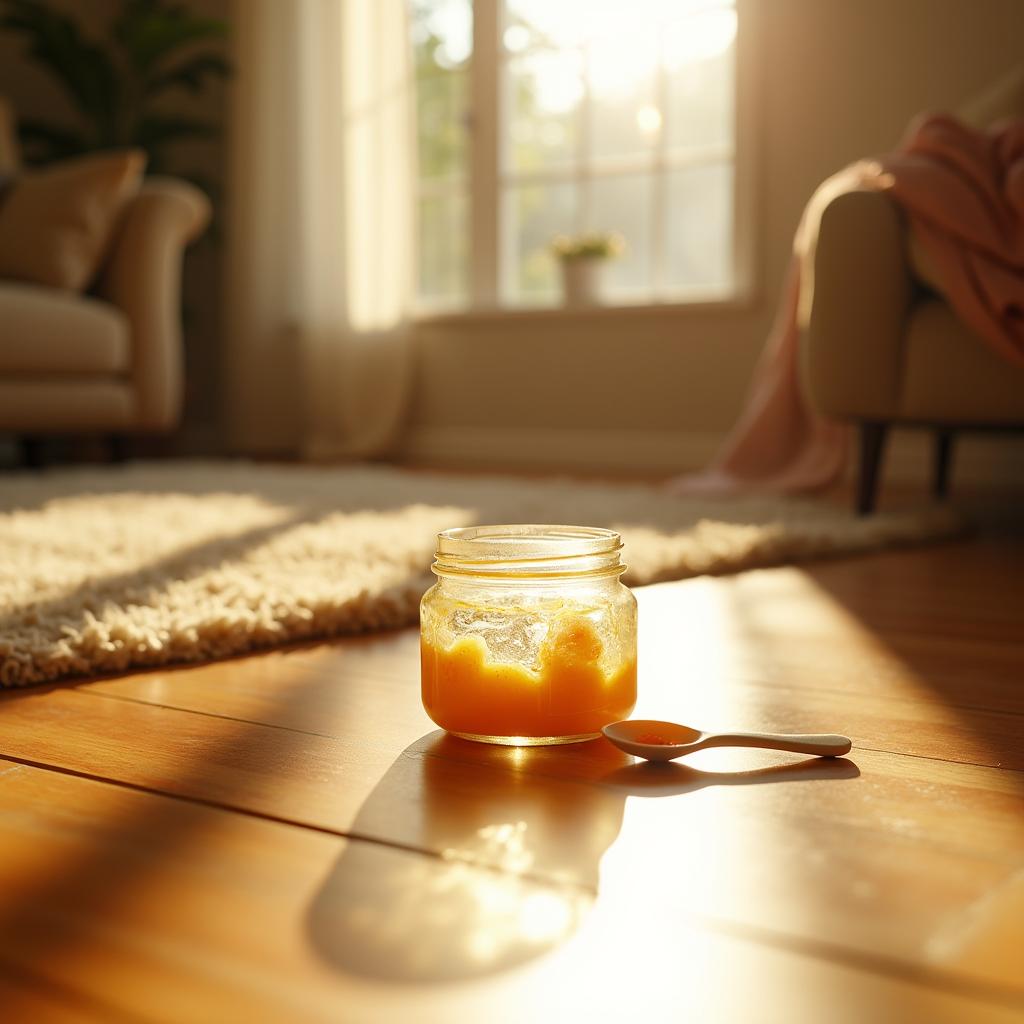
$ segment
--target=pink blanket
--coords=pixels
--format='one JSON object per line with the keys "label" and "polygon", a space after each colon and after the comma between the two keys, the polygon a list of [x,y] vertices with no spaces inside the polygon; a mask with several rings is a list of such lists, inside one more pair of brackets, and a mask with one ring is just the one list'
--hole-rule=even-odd
{"label": "pink blanket", "polygon": [[[985,133],[972,129],[946,115],[929,115],[914,121],[900,149],[884,160],[854,165],[837,180],[886,191],[905,209],[911,229],[929,259],[938,286],[960,318],[1002,357],[1024,367],[1024,120],[1010,122]],[[793,258],[777,314],[753,380],[746,408],[714,463],[704,473],[671,479],[667,486],[676,493],[723,493],[751,490],[801,491],[826,487],[840,477],[846,461],[847,428],[814,412],[801,389],[797,366],[798,347],[797,306],[800,284],[799,259]]]}

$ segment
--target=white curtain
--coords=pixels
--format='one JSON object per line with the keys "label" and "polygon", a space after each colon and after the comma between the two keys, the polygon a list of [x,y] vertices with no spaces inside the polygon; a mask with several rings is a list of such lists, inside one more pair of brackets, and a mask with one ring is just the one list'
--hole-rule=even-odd
{"label": "white curtain", "polygon": [[402,422],[410,375],[407,315],[412,295],[414,141],[412,64],[404,0],[235,0],[233,26],[235,56],[228,205],[228,353],[226,375],[231,442],[236,450],[271,452],[298,448],[309,458],[377,455],[392,442]]}

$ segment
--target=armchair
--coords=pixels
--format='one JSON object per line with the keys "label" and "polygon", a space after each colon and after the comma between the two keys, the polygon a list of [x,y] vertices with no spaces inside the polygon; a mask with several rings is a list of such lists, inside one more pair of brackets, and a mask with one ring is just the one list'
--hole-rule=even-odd
{"label": "armchair", "polygon": [[[30,441],[42,436],[92,433],[115,436],[172,431],[180,419],[183,384],[183,350],[181,333],[180,282],[183,249],[205,229],[211,211],[207,198],[195,187],[171,178],[149,178],[123,215],[110,250],[90,295],[81,295],[14,281],[0,281],[0,430]],[[11,115],[0,100],[0,174],[16,172],[18,157]]]}
{"label": "armchair", "polygon": [[856,502],[860,514],[872,512],[886,437],[891,426],[927,429],[935,435],[934,492],[941,497],[947,493],[953,439],[959,431],[1024,429],[1024,371],[1002,359],[960,322],[947,303],[921,281],[912,268],[907,230],[900,210],[885,193],[851,188],[829,197],[811,228],[804,255],[800,317],[800,370],[805,391],[814,407],[827,416],[855,424],[859,428],[860,460]]}

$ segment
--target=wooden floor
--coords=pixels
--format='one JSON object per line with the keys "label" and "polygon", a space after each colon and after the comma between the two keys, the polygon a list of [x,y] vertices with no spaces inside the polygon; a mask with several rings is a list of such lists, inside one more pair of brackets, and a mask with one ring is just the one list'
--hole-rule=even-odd
{"label": "wooden floor", "polygon": [[604,742],[529,751],[473,745],[435,732],[419,705],[417,635],[410,631],[277,652],[224,663],[11,693],[0,700],[0,1021],[37,1022],[82,1020],[446,1022],[638,1020],[651,1009],[659,1021],[976,1022],[1024,1020],[1024,542],[1005,537],[641,589],[641,698],[636,714],[716,728],[846,732],[855,739],[849,758],[826,762],[752,751],[710,751],[659,769],[636,764]]}

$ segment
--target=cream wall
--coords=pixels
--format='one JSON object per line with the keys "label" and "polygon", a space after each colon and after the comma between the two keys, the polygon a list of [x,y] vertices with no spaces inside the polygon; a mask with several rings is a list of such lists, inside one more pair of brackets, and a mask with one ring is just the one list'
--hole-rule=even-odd
{"label": "cream wall", "polygon": [[[422,324],[418,329],[420,365],[406,453],[412,460],[487,465],[547,465],[652,473],[699,465],[711,452],[738,413],[754,362],[770,325],[793,234],[806,198],[822,179],[851,160],[891,148],[914,112],[952,107],[1024,58],[1024,3],[1020,0],[739,0],[751,70],[743,94],[753,146],[754,295],[743,308],[578,315],[557,312],[505,318],[481,317]],[[1022,442],[969,441],[958,464],[958,475],[1003,475],[1024,463]],[[914,475],[922,470],[923,437],[896,443],[891,470]]]}
{"label": "cream wall", "polygon": [[[954,106],[1024,57],[1024,0],[739,0],[750,60],[744,93],[752,146],[753,295],[743,307],[570,315],[559,313],[453,319],[418,325],[418,379],[403,453],[409,460],[495,466],[541,465],[650,474],[698,465],[712,452],[739,410],[753,365],[771,321],[792,235],[804,202],[819,181],[852,159],[889,148],[899,137],[908,118],[918,110]],[[191,252],[186,266],[187,338],[190,389],[183,447],[213,449],[223,442],[221,247],[208,242]],[[0,36],[0,86],[25,112],[51,115],[61,109],[61,99],[42,75],[21,60],[10,40]],[[1022,441],[970,441],[957,473],[983,477],[1023,470]],[[181,156],[214,178],[220,177],[224,146],[217,142]],[[895,446],[893,469],[914,475],[923,464],[923,447],[912,441]],[[99,24],[116,0],[56,0],[59,6],[81,12]],[[218,88],[202,99],[201,114],[227,122],[226,92]],[[280,416],[278,433],[266,450],[285,452],[296,443],[286,427],[296,416]],[[192,8],[219,17],[230,15],[231,0],[189,0]],[[298,408],[297,396],[283,396],[284,407]]]}

